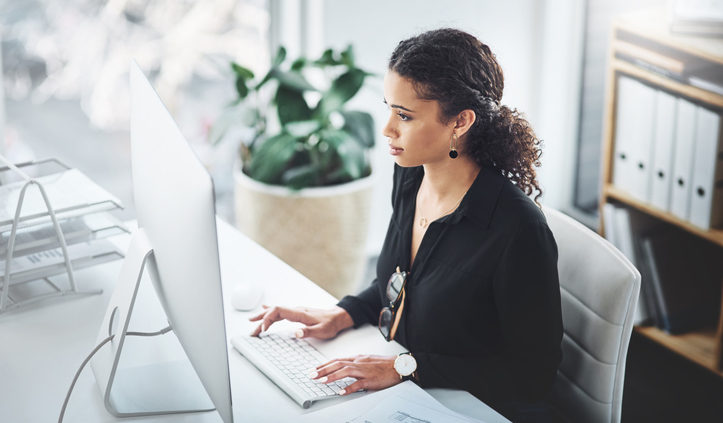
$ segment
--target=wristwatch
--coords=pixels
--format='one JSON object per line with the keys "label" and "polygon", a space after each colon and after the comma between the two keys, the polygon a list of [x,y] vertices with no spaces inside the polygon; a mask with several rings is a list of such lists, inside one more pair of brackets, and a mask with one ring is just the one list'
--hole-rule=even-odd
{"label": "wristwatch", "polygon": [[394,362],[394,368],[399,375],[402,381],[408,380],[416,378],[417,363],[415,359],[410,352],[403,352],[398,355]]}

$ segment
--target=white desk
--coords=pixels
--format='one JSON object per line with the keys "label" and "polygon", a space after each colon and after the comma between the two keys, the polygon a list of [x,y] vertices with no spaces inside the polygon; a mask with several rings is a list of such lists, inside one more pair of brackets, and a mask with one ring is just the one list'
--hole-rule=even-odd
{"label": "white desk", "polygon": [[[76,275],[79,288],[101,288],[105,291],[100,295],[51,302],[26,310],[0,317],[0,422],[56,422],[68,387],[78,366],[96,344],[96,337],[121,266],[121,261],[79,271]],[[267,283],[263,302],[270,304],[327,307],[336,303],[334,298],[284,263],[225,223],[218,221],[219,244],[224,292],[229,294],[234,284],[246,277],[264,277]],[[292,422],[299,416],[352,398],[340,398],[317,403],[307,410],[303,410],[231,347],[229,342],[229,361],[235,422]],[[65,422],[105,422],[126,421],[181,422],[221,422],[217,412],[139,418],[116,419],[106,411],[91,369],[87,365],[77,382],[65,416]],[[386,343],[375,328],[369,326],[347,331],[332,341],[313,341],[318,348],[329,357],[363,354],[393,354],[402,350],[398,343]],[[430,388],[429,393],[452,410],[490,422],[508,422],[502,416],[466,392]],[[227,294],[225,301],[227,337],[250,332],[254,325],[246,319],[252,314],[233,311]],[[150,283],[146,279],[140,288],[138,306],[157,311],[157,303]],[[160,329],[158,322],[133,320],[130,330],[150,331]],[[118,242],[127,242],[127,237]]]}

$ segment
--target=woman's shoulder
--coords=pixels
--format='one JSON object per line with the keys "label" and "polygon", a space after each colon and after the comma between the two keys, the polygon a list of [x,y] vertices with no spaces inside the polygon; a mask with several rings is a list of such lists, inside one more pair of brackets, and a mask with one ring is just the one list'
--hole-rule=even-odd
{"label": "woman's shoulder", "polygon": [[547,227],[547,221],[545,216],[540,207],[516,185],[506,178],[502,176],[505,180],[503,183],[493,217],[493,221],[502,224],[506,227],[511,228],[516,228],[536,226],[540,226]]}

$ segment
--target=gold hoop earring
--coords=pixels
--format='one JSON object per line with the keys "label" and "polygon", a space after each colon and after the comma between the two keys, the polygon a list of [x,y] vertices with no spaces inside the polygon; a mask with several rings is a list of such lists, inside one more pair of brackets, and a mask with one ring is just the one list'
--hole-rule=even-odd
{"label": "gold hoop earring", "polygon": [[450,143],[450,149],[449,154],[450,158],[454,159],[458,157],[458,153],[456,149],[455,142],[456,144],[457,137],[456,133],[453,133]]}

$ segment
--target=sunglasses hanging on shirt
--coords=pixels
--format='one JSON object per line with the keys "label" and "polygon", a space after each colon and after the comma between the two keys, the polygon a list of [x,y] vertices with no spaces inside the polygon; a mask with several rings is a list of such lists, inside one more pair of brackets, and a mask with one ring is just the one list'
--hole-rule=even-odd
{"label": "sunglasses hanging on shirt", "polygon": [[389,302],[389,306],[384,307],[380,312],[378,326],[381,333],[387,341],[392,341],[395,337],[400,319],[403,311],[405,299],[405,290],[407,277],[408,273],[397,267],[396,272],[391,275],[388,282],[386,290],[386,297]]}

